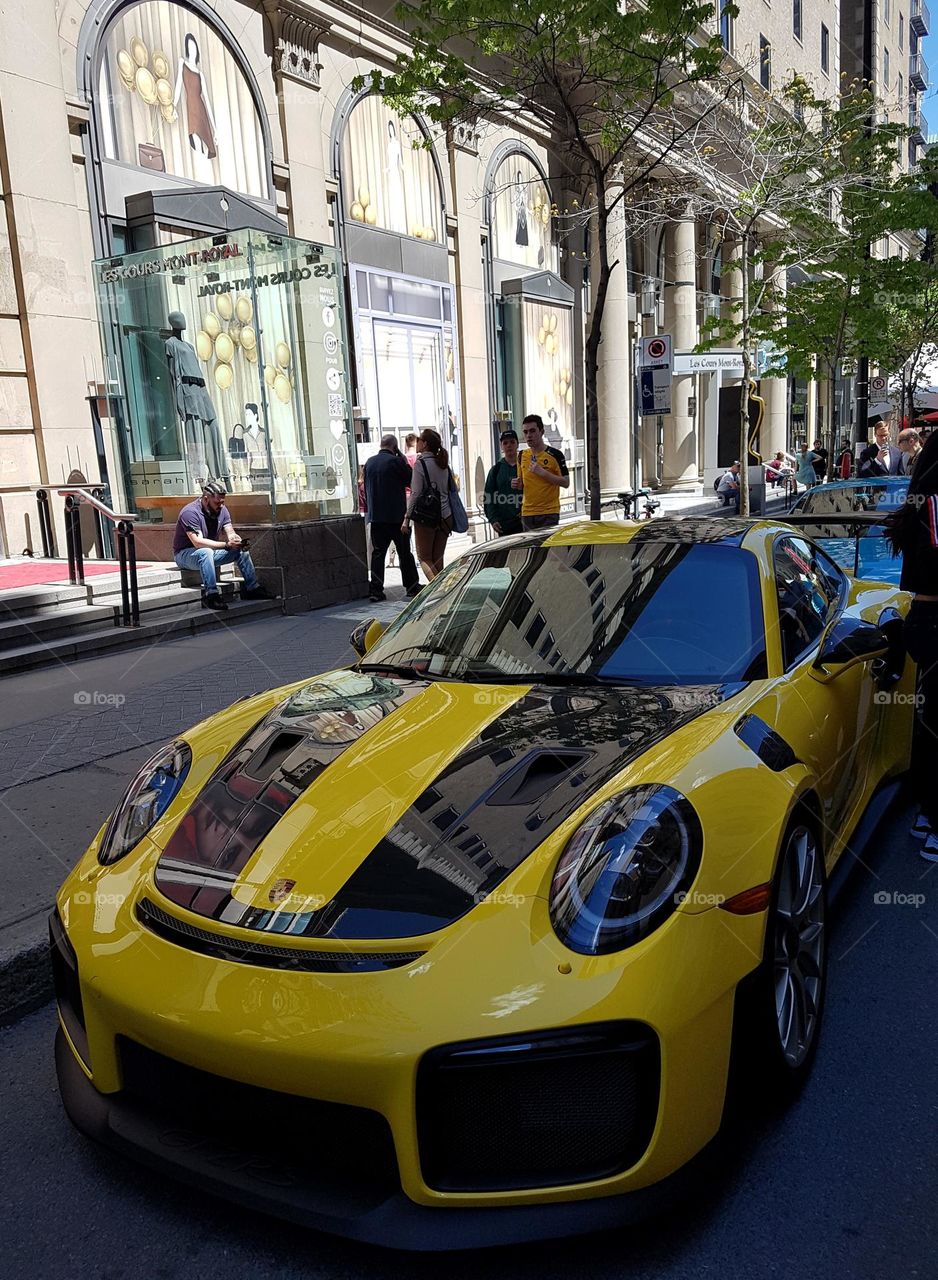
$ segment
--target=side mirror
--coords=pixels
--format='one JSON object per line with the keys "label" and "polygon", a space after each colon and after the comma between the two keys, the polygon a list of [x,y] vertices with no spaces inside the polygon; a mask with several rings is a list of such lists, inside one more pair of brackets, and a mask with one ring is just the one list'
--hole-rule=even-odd
{"label": "side mirror", "polygon": [[811,669],[811,675],[823,682],[834,678],[846,670],[858,664],[884,658],[890,653],[891,647],[889,637],[879,626],[850,615],[839,617],[823,637],[818,655]]}
{"label": "side mirror", "polygon": [[360,658],[364,657],[375,644],[384,632],[384,625],[377,620],[372,618],[365,621],[354,628],[349,637],[350,645]]}

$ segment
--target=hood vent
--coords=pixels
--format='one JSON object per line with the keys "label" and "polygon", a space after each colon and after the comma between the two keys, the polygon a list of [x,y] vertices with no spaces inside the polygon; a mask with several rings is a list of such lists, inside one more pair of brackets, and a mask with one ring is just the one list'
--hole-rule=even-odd
{"label": "hood vent", "polygon": [[528,806],[542,798],[554,787],[563,781],[575,786],[578,780],[571,776],[592,754],[584,750],[556,750],[544,749],[529,753],[500,781],[484,800],[485,804],[492,806]]}

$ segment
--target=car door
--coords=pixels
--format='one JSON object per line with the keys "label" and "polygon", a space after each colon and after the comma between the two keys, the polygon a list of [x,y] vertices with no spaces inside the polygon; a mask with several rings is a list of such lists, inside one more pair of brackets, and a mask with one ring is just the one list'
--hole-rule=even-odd
{"label": "car door", "polygon": [[828,857],[853,825],[866,794],[869,768],[876,743],[879,718],[869,663],[858,663],[828,681],[819,681],[810,673],[824,632],[835,617],[849,608],[849,582],[838,567],[819,547],[795,535],[780,535],[774,542],[773,557],[778,612],[777,621],[785,677],[776,687],[775,728],[818,780]]}

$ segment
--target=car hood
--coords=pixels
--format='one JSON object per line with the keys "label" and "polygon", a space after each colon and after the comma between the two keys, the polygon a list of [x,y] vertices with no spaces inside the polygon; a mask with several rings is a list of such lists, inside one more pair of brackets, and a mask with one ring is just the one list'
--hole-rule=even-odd
{"label": "car hood", "polygon": [[255,726],[224,758],[168,837],[154,871],[159,892],[179,907],[229,925],[294,936],[352,939],[413,937],[442,928],[484,898],[596,790],[669,734],[718,704],[741,686],[565,687],[483,685],[410,679],[353,669],[324,676],[295,691]]}

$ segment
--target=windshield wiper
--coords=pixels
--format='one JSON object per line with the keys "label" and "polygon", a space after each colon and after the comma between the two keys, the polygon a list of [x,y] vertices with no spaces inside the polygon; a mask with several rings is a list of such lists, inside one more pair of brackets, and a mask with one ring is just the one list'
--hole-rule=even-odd
{"label": "windshield wiper", "polygon": [[425,670],[420,670],[415,667],[402,664],[382,663],[359,663],[356,669],[360,671],[381,673],[400,676],[404,678],[411,678],[424,679],[428,681],[447,678]]}

